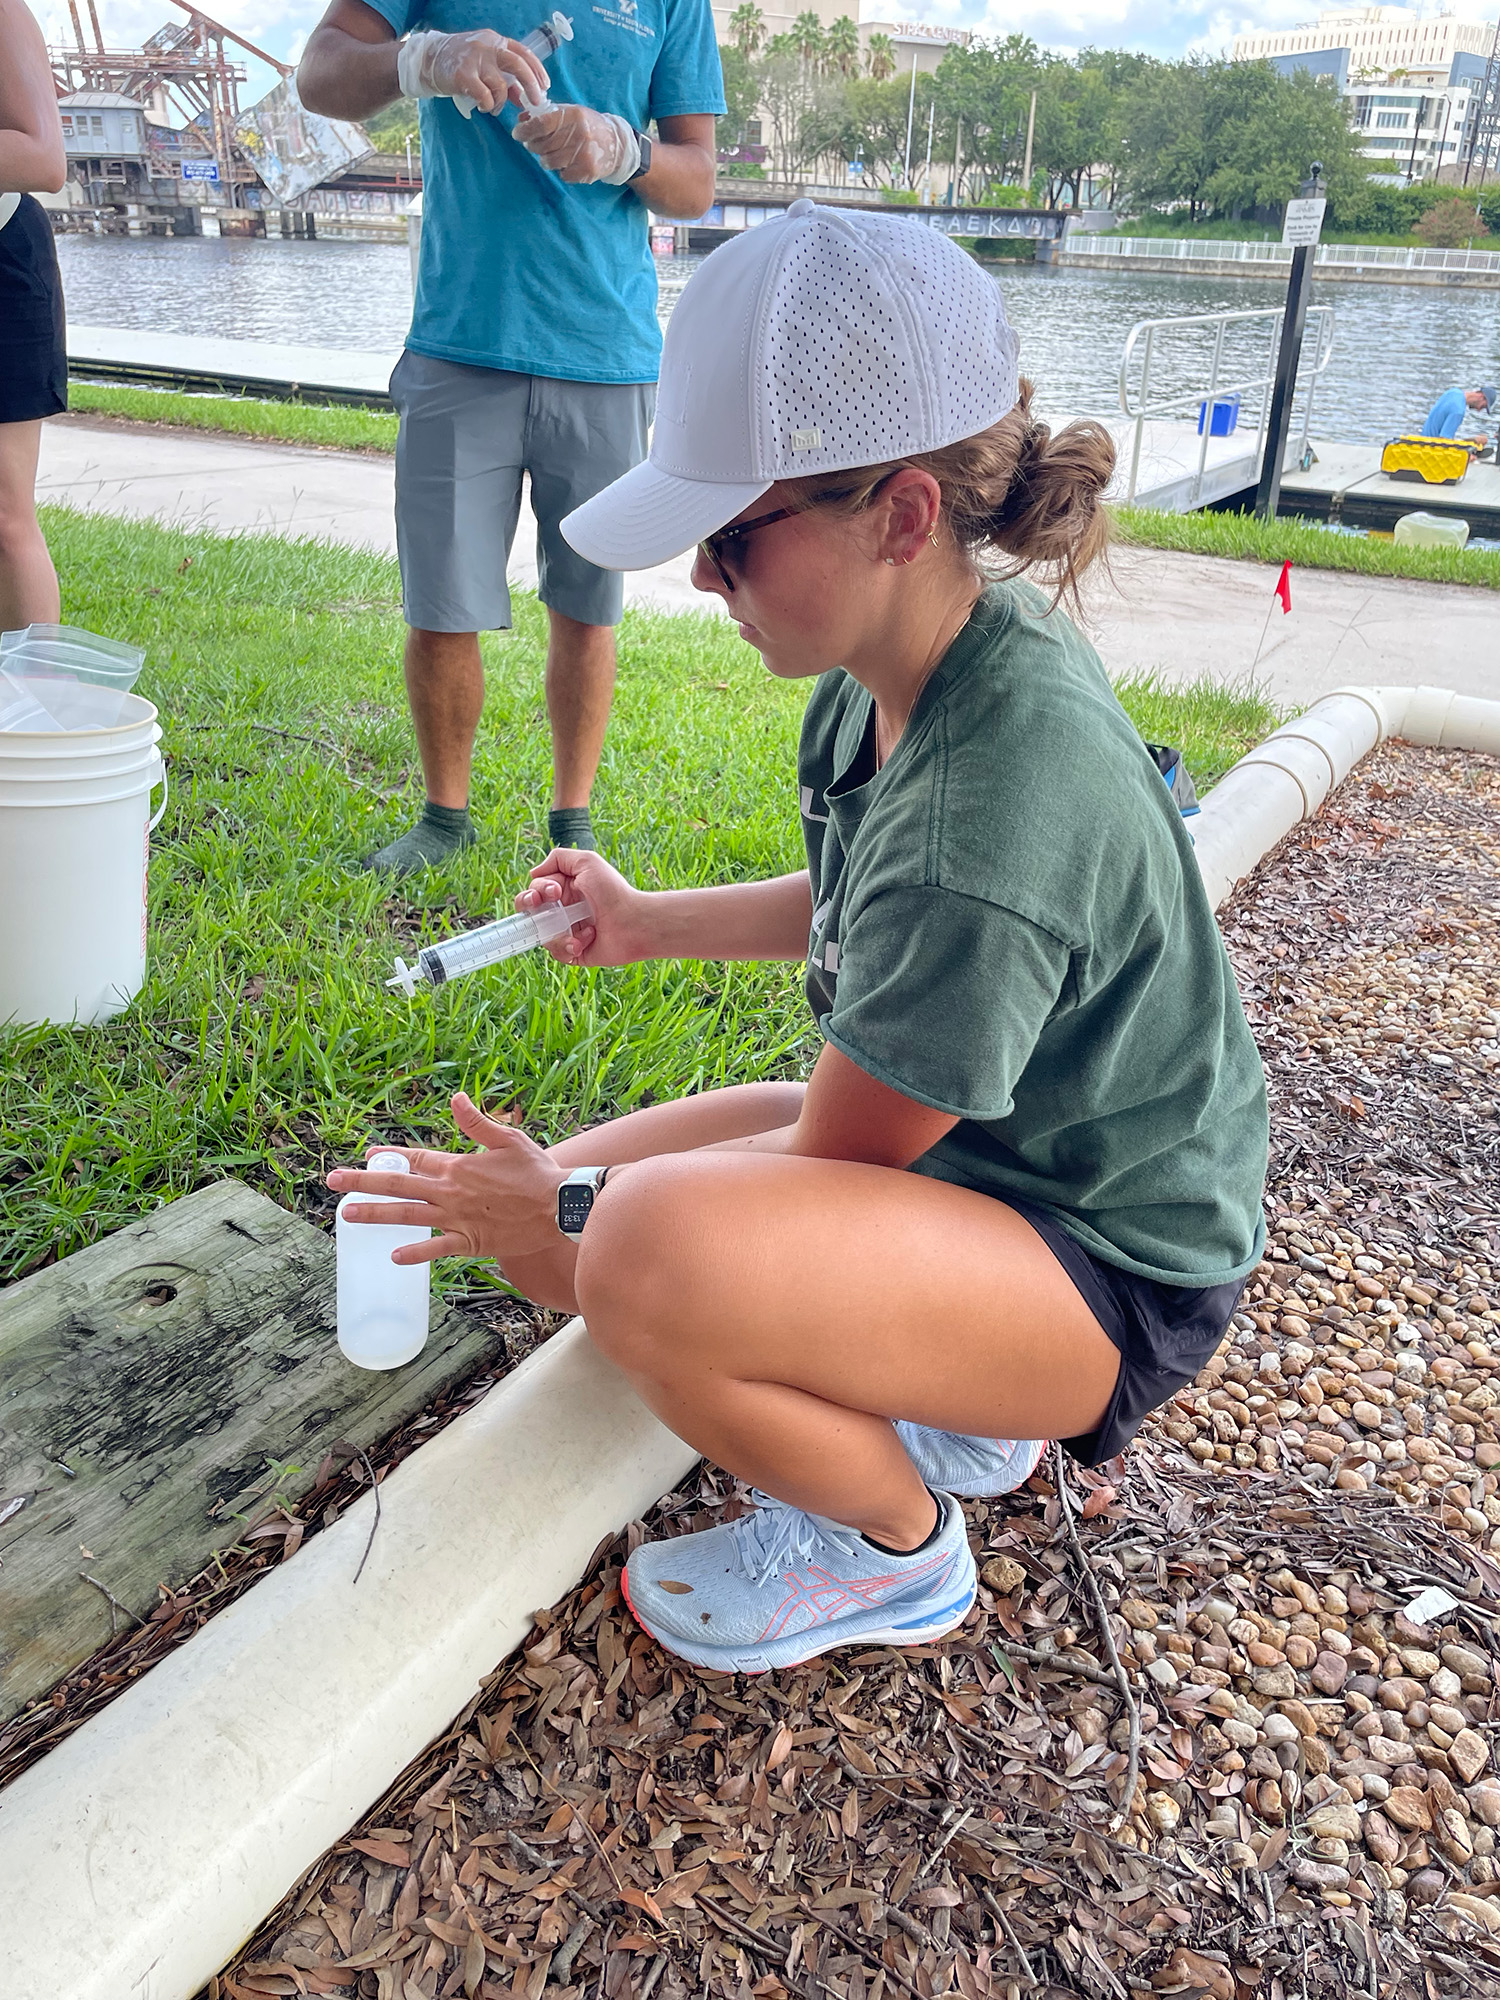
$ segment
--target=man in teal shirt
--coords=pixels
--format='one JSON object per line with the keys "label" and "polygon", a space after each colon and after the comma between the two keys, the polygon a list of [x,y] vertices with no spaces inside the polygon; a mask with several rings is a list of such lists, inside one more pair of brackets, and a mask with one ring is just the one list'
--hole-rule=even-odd
{"label": "man in teal shirt", "polygon": [[[590,0],[543,68],[518,40],[551,16],[545,0],[334,0],[309,42],[297,75],[303,104],[328,116],[367,118],[406,91],[422,99],[423,229],[412,327],[390,389],[401,419],[397,456],[397,530],[407,627],[406,680],[428,793],[421,820],[369,862],[396,874],[439,863],[475,839],[468,812],[471,753],[485,691],[477,632],[511,625],[506,569],[526,474],[538,523],[539,593],[550,614],[546,688],[553,743],[552,844],[593,847],[588,801],[609,717],[623,579],[582,560],[558,534],[558,521],[645,457],[661,343],[646,210],[695,217],[713,198],[715,116],[725,108],[710,0]],[[544,90],[551,108],[531,110]]]}
{"label": "man in teal shirt", "polygon": [[1455,386],[1440,396],[1430,411],[1420,434],[1428,437],[1455,438],[1467,414],[1471,411],[1488,413],[1493,407],[1499,391],[1494,387],[1483,387],[1466,391]]}

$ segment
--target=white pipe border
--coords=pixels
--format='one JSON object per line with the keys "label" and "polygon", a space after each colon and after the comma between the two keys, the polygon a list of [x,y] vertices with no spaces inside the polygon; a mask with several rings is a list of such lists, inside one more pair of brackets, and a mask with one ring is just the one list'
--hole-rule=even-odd
{"label": "white pipe border", "polygon": [[[575,1584],[597,1543],[684,1478],[696,1456],[647,1412],[575,1320],[381,1484],[382,1520],[358,1589],[352,1584],[374,1512],[368,1495],[0,1794],[1,1996],[18,2000],[190,2000],[295,1883],[469,1702],[483,1677],[526,1635],[534,1608],[552,1603]],[[1500,703],[1429,688],[1346,688],[1323,698],[1240,760],[1207,796],[1193,827],[1199,863],[1214,906],[1384,738],[1500,753]]]}
{"label": "white pipe border", "polygon": [[1197,859],[1212,904],[1217,910],[1236,886],[1298,823],[1313,815],[1365,754],[1391,736],[1422,745],[1500,753],[1500,700],[1455,695],[1451,690],[1423,687],[1345,687],[1318,699],[1305,713],[1278,729],[1239,760],[1206,796],[1192,827]]}
{"label": "white pipe border", "polygon": [[191,2000],[308,1869],[448,1725],[546,1607],[575,1585],[603,1536],[644,1512],[689,1472],[697,1456],[650,1415],[574,1320],[380,1484],[381,1520],[357,1588],[353,1584],[375,1512],[368,1494],[0,1794],[0,1994],[7,2000]]}

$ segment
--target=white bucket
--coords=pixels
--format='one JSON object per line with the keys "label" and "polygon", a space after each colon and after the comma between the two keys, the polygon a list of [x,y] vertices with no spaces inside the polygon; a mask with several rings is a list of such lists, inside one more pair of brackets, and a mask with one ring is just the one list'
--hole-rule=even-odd
{"label": "white bucket", "polygon": [[[165,810],[166,776],[155,707],[140,697],[101,691],[101,703],[119,717],[114,726],[47,732],[0,732],[0,1022],[96,1025],[120,1013],[140,989],[145,975],[147,929],[146,890],[149,834]],[[161,784],[163,804],[151,818],[150,793]]]}

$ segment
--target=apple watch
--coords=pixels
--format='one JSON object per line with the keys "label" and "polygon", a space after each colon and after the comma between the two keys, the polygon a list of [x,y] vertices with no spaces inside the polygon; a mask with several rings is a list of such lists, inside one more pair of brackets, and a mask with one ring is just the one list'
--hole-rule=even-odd
{"label": "apple watch", "polygon": [[605,1167],[580,1167],[571,1171],[557,1191],[557,1219],[560,1232],[574,1242],[581,1240],[584,1228],[609,1169]]}
{"label": "apple watch", "polygon": [[635,134],[639,148],[639,161],[634,171],[628,176],[625,184],[628,185],[646,175],[650,170],[652,160],[653,140],[645,133],[637,130]]}

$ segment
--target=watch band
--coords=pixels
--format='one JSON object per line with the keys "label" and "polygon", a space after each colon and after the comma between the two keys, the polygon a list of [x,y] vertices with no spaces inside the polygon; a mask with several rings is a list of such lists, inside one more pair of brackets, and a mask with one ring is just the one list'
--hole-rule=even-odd
{"label": "watch band", "polygon": [[636,135],[640,156],[636,169],[627,178],[625,185],[629,185],[649,172],[652,160],[653,142],[647,133],[637,130]]}
{"label": "watch band", "polygon": [[571,1171],[557,1191],[557,1219],[559,1232],[574,1242],[581,1241],[584,1228],[609,1169],[605,1167],[580,1167]]}

